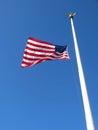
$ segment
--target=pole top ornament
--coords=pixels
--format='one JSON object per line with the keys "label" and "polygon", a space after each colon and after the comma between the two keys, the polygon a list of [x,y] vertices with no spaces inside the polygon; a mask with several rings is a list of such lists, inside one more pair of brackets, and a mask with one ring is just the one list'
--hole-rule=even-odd
{"label": "pole top ornament", "polygon": [[77,13],[70,13],[66,15],[70,18],[73,18],[76,14]]}

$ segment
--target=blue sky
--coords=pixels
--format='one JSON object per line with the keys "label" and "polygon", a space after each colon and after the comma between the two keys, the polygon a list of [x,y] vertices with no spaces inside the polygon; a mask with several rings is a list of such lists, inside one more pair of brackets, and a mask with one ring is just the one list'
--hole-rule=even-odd
{"label": "blue sky", "polygon": [[[0,43],[1,47],[0,54],[0,62],[1,60],[0,69],[0,130],[86,130],[86,127],[84,113],[79,82],[75,55],[72,35],[70,21],[66,15],[67,13],[72,12],[76,12],[77,14],[74,19],[74,23],[78,42],[87,86],[88,91],[94,120],[96,128],[96,130],[98,129],[98,76],[98,36],[98,0],[84,0],[80,1],[66,0],[0,0]],[[58,45],[68,45],[69,49],[70,61],[62,61],[58,60],[52,61],[47,61],[32,67],[24,69],[20,68],[20,66],[27,39],[30,36],[42,40],[57,44]]]}

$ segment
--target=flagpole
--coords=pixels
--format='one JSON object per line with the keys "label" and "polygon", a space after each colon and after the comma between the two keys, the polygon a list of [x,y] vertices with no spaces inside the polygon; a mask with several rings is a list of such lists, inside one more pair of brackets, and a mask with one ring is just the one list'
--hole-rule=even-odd
{"label": "flagpole", "polygon": [[80,82],[81,91],[82,95],[83,103],[85,115],[86,124],[87,130],[95,130],[95,128],[92,114],[90,106],[89,98],[86,85],[84,74],[81,61],[79,50],[77,40],[74,26],[73,19],[75,15],[75,13],[70,13],[72,14],[68,14],[69,19],[70,17],[71,23],[72,31],[74,43],[75,50],[77,63],[78,71]]}

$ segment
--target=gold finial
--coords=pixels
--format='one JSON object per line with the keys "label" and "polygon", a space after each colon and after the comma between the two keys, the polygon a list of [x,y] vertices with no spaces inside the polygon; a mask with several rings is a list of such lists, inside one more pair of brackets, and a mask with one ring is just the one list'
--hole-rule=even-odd
{"label": "gold finial", "polygon": [[67,14],[69,18],[73,18],[76,14],[77,13],[69,13],[71,14]]}

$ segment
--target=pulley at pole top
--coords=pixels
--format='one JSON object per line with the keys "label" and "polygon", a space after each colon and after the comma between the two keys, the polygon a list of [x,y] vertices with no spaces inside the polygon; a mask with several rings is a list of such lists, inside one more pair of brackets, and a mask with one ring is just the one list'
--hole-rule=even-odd
{"label": "pulley at pole top", "polygon": [[77,13],[70,13],[66,15],[70,18],[73,18],[76,14]]}

